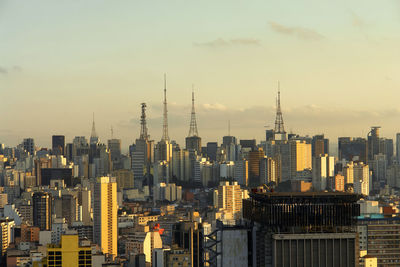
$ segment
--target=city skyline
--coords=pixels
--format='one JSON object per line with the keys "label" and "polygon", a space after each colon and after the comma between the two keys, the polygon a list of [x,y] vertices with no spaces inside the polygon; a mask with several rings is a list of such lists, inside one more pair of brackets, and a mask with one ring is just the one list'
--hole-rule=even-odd
{"label": "city skyline", "polygon": [[139,134],[140,103],[146,102],[148,106],[149,131],[153,140],[160,140],[162,132],[162,76],[165,71],[168,76],[168,88],[170,136],[182,144],[189,128],[191,84],[195,85],[199,134],[204,142],[218,140],[227,133],[227,121],[231,120],[232,134],[240,138],[264,139],[264,125],[272,125],[275,117],[276,84],[279,79],[282,84],[282,108],[287,130],[304,135],[323,133],[333,141],[339,136],[366,136],[371,125],[380,125],[384,136],[393,138],[398,129],[397,124],[400,110],[397,106],[399,80],[397,76],[400,9],[398,2],[357,1],[340,5],[329,2],[307,1],[300,3],[254,1],[251,5],[239,2],[205,2],[201,5],[176,1],[154,5],[150,3],[90,1],[73,5],[48,1],[38,1],[43,4],[26,3],[23,8],[11,0],[0,3],[1,29],[0,95],[5,116],[0,117],[0,137],[2,142],[15,146],[25,137],[33,136],[39,145],[48,146],[51,134],[65,134],[69,141],[76,135],[89,135],[92,111],[96,114],[99,134],[102,140],[108,139],[110,126],[114,126],[115,136],[122,139],[124,147],[132,143]]}

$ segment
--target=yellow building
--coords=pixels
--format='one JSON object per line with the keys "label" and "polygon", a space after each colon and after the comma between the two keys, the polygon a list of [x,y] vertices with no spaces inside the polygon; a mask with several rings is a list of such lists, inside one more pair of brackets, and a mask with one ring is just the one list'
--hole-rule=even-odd
{"label": "yellow building", "polygon": [[114,177],[98,177],[95,185],[94,192],[94,217],[93,234],[94,242],[100,246],[103,253],[113,255],[113,257],[117,256],[117,240],[118,236],[117,221],[117,212],[118,208],[117,201],[117,184]]}
{"label": "yellow building", "polygon": [[290,143],[290,153],[291,173],[291,177],[294,178],[296,177],[297,173],[303,171],[303,170],[312,169],[312,157],[311,144],[307,144],[305,141],[297,140],[291,140]]}
{"label": "yellow building", "polygon": [[48,245],[47,250],[47,267],[92,267],[91,246],[79,246],[79,239],[78,235],[62,235],[61,239],[61,243],[57,245],[52,244]]}
{"label": "yellow building", "polygon": [[235,219],[240,219],[242,216],[242,211],[243,191],[236,181],[231,183],[227,182],[220,182],[219,188],[214,191],[214,206],[218,209],[223,209],[228,213],[232,213]]}

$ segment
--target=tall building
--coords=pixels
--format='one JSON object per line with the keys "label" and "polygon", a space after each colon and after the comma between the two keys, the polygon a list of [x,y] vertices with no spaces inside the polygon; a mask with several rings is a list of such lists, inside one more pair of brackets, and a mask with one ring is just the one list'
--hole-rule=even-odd
{"label": "tall building", "polygon": [[373,126],[368,134],[368,158],[369,160],[373,160],[374,159],[374,155],[381,153],[380,142],[379,129],[382,127],[378,126]]}
{"label": "tall building", "polygon": [[301,172],[305,170],[311,170],[312,168],[311,145],[312,144],[308,144],[304,141],[296,140],[291,140],[289,141],[290,147],[290,164],[291,168],[290,175],[291,179],[296,179],[298,172]]}
{"label": "tall building", "polygon": [[272,183],[276,184],[278,183],[277,176],[277,169],[275,160],[273,158],[264,156],[264,157],[265,158],[261,159],[260,168],[260,182],[264,184],[268,184]]}
{"label": "tall building", "polygon": [[354,179],[354,192],[360,194],[362,194],[368,196],[370,191],[370,175],[369,166],[365,164],[361,163],[355,163],[353,167],[354,173],[353,177]]}
{"label": "tall building", "polygon": [[32,197],[33,207],[33,225],[38,227],[43,231],[47,230],[45,231],[51,230],[52,222],[52,204],[53,200],[51,194],[44,192],[35,192]]}
{"label": "tall building", "polygon": [[312,157],[316,157],[319,155],[329,154],[329,139],[324,138],[324,136],[322,133],[321,135],[317,135],[313,136],[312,141]]}
{"label": "tall building", "polygon": [[344,159],[348,161],[360,161],[366,163],[368,158],[368,143],[366,139],[362,138],[354,138],[354,139],[350,137],[339,137],[338,140],[339,156],[339,160],[343,160]]}
{"label": "tall building", "polygon": [[147,127],[146,116],[146,107],[147,107],[145,103],[141,103],[141,120],[140,118],[141,126],[140,137],[137,139],[132,151],[131,152],[131,158],[132,162],[131,164],[134,176],[134,179],[137,181],[139,189],[142,185],[146,175],[150,174],[150,166],[154,159],[154,141],[149,140],[149,136]]}
{"label": "tall building", "polygon": [[94,187],[94,214],[93,234],[94,242],[100,246],[103,253],[112,255],[113,257],[117,256],[117,240],[118,236],[117,223],[117,212],[118,208],[117,203],[117,185],[114,177],[98,177]]}
{"label": "tall building", "polygon": [[398,163],[400,164],[400,133],[397,133],[396,136],[396,158]]}
{"label": "tall building", "polygon": [[180,248],[190,253],[190,261],[193,267],[204,267],[204,241],[203,243],[204,237],[203,232],[202,225],[196,222],[183,221],[176,223],[173,227],[173,246],[176,245]]}
{"label": "tall building", "polygon": [[92,128],[90,138],[90,145],[95,145],[99,143],[99,141],[100,141],[98,136],[96,132],[95,125],[94,113],[93,112],[93,117]]}
{"label": "tall building", "polygon": [[191,117],[189,133],[185,140],[186,142],[186,149],[189,150],[195,150],[199,156],[201,153],[201,139],[198,134],[196,118],[195,112],[194,95],[194,90],[192,93],[192,106]]}
{"label": "tall building", "polygon": [[249,153],[248,160],[249,178],[249,182],[250,186],[258,186],[264,182],[265,181],[261,181],[260,176],[260,163],[261,161],[264,157],[264,152],[260,149],[261,150],[250,151]]}
{"label": "tall building", "polygon": [[222,209],[226,212],[232,214],[235,219],[239,219],[242,218],[242,207],[243,193],[240,185],[236,182],[231,183],[227,182],[220,182],[220,184],[214,192],[215,196],[215,201],[214,206],[218,209]]}
{"label": "tall building", "polygon": [[108,148],[110,152],[111,158],[111,162],[112,160],[113,164],[118,162],[120,160],[121,154],[121,139],[117,139],[113,138],[113,139],[108,140]]}
{"label": "tall building", "polygon": [[27,138],[23,139],[23,146],[24,150],[30,154],[30,155],[34,155],[35,149],[35,143],[33,138]]}
{"label": "tall building", "polygon": [[319,156],[315,157],[313,161],[312,176],[313,180],[312,181],[314,189],[318,191],[322,191],[327,189],[328,185],[328,180],[334,178],[334,157],[331,157],[326,154],[319,154]]}
{"label": "tall building", "polygon": [[207,145],[207,157],[208,157],[210,161],[216,161],[218,148],[218,143],[216,142],[208,142]]}
{"label": "tall building", "polygon": [[65,155],[65,136],[61,135],[53,135],[52,138],[52,154],[55,155]]}

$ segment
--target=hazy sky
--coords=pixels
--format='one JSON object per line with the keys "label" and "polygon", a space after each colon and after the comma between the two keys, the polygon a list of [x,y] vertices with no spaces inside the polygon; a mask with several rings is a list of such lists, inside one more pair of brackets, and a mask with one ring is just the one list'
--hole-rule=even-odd
{"label": "hazy sky", "polygon": [[110,126],[114,127],[114,136],[122,139],[125,148],[139,136],[140,103],[147,102],[150,136],[157,141],[161,138],[163,73],[167,73],[170,137],[182,144],[189,130],[191,95],[191,85],[195,85],[199,133],[204,142],[218,140],[227,133],[227,123],[231,119],[231,134],[243,138],[264,139],[264,125],[273,126],[277,80],[281,82],[282,107],[286,130],[306,135],[322,133],[335,140],[338,136],[366,136],[370,125],[380,125],[382,136],[393,137],[400,129],[400,0],[366,1],[254,1],[219,0],[215,1],[88,1],[22,1],[0,0],[0,143],[15,145],[25,137],[34,137],[38,145],[49,146],[52,134],[65,134],[68,142],[76,135],[90,136],[92,113],[95,112],[97,131],[103,141],[110,138]]}

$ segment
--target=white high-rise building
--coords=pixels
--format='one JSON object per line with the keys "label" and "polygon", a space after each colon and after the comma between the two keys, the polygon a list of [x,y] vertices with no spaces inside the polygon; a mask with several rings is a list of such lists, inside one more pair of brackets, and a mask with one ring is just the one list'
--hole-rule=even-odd
{"label": "white high-rise building", "polygon": [[314,158],[312,172],[312,181],[314,189],[319,190],[317,191],[322,191],[327,189],[327,179],[331,177],[334,177],[334,157],[331,157],[326,154],[324,155],[320,155]]}
{"label": "white high-rise building", "polygon": [[353,182],[354,188],[354,192],[360,194],[366,195],[368,196],[370,191],[369,187],[370,181],[370,175],[369,166],[362,163],[355,163],[353,167],[354,173],[354,184]]}

